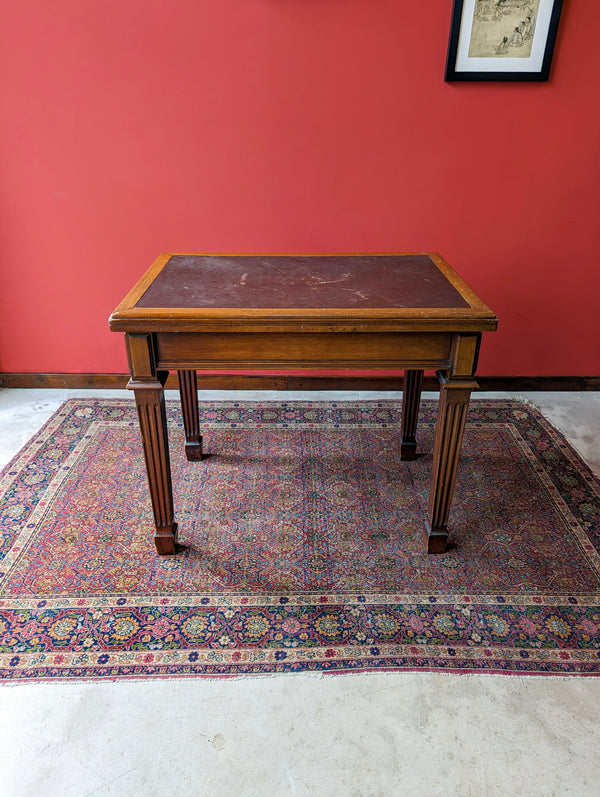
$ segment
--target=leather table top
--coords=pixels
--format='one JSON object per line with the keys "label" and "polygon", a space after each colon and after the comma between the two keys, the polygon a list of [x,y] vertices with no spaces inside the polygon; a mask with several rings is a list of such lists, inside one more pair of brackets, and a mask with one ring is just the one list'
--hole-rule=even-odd
{"label": "leather table top", "polygon": [[172,255],[135,305],[136,308],[325,308],[469,308],[468,304],[427,254],[405,255],[335,255],[319,256],[263,255]]}

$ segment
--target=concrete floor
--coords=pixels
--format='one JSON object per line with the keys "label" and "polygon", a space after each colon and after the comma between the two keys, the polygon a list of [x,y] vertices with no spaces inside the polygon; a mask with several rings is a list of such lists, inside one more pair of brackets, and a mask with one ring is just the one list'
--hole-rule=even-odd
{"label": "concrete floor", "polygon": [[[286,797],[290,795],[318,795],[322,797],[433,797],[600,796],[600,679],[519,676],[367,673],[354,675],[326,676],[306,674],[219,680],[180,680],[132,683],[5,685],[0,688],[0,796],[5,797],[106,797],[170,795],[174,797]],[[78,391],[0,390],[0,467],[10,459],[66,397],[86,395],[128,396],[125,391]],[[538,406],[565,435],[600,477],[600,393],[527,393],[520,396]],[[397,398],[397,394],[323,393],[261,393],[235,393],[236,400],[315,399]],[[201,398],[232,399],[232,393],[202,392]],[[497,393],[479,394],[475,398],[510,397]]]}

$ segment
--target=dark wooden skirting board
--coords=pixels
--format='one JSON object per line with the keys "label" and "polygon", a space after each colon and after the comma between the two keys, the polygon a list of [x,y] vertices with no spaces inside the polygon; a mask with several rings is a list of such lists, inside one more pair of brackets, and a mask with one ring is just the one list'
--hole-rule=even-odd
{"label": "dark wooden skirting board", "polygon": [[[215,375],[198,373],[198,389],[265,390],[358,390],[401,391],[403,387],[403,377],[399,375],[363,376],[356,377],[333,375],[320,376],[247,374]],[[128,374],[74,373],[0,373],[0,388],[105,389],[124,389],[129,379]],[[600,391],[600,376],[477,376],[481,391]],[[437,391],[440,383],[434,374],[424,377],[423,390]],[[170,375],[166,384],[166,389],[178,389],[177,374],[174,370]]]}

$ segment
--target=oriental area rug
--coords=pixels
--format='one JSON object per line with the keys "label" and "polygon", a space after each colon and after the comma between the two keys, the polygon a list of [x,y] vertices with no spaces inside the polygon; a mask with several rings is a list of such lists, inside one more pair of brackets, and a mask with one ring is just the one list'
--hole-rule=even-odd
{"label": "oriental area rug", "polygon": [[67,400],[0,476],[0,675],[7,680],[115,679],[375,670],[600,675],[600,485],[585,464],[537,410],[520,402],[476,400],[471,402],[450,521],[452,544],[444,555],[426,555],[421,536],[427,503],[437,402],[423,401],[419,425],[421,457],[411,463],[398,460],[401,401],[201,403],[200,412],[207,459],[188,464],[183,453],[183,427],[179,403],[167,402],[176,517],[180,531],[180,553],[173,557],[158,557],[153,544],[153,523],[134,402],[120,399]]}

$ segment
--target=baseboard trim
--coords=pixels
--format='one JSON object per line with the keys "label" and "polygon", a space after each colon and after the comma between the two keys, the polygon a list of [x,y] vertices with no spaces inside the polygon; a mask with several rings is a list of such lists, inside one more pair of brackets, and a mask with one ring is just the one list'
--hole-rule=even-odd
{"label": "baseboard trim", "polygon": [[[355,390],[402,391],[403,377],[390,375],[353,377],[336,375],[304,376],[297,374],[290,375],[204,374],[198,373],[198,387],[202,389],[261,390]],[[78,373],[0,373],[0,388],[91,389],[124,389],[130,377],[126,374]],[[600,376],[477,376],[482,391],[600,391]],[[438,382],[435,376],[425,376],[423,390],[437,390]],[[171,373],[166,384],[167,389],[177,389],[177,374]]]}

